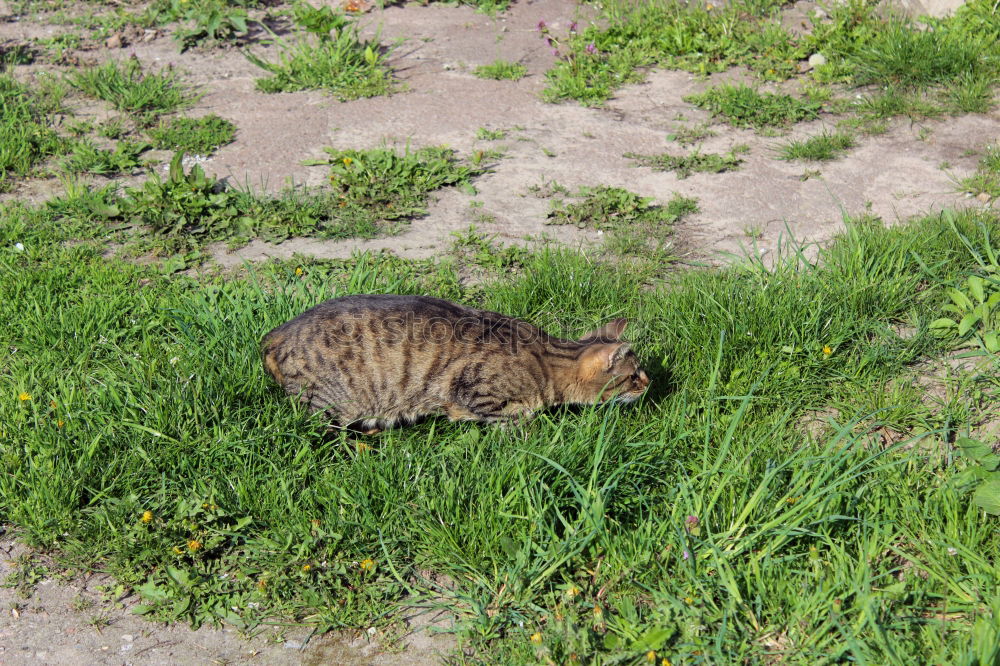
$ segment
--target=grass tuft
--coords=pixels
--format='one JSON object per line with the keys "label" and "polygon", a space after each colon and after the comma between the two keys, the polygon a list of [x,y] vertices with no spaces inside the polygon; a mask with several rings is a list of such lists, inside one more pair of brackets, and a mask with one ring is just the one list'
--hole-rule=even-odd
{"label": "grass tuft", "polygon": [[499,59],[488,65],[478,66],[474,71],[475,76],[486,79],[503,80],[511,80],[516,81],[524,78],[527,74],[527,68],[522,64]]}
{"label": "grass tuft", "polygon": [[817,118],[822,105],[820,103],[796,98],[786,94],[762,93],[750,86],[744,85],[723,84],[709,88],[703,92],[685,97],[684,100],[709,111],[716,117],[721,117],[735,127],[752,127],[757,128],[783,126],[802,120]]}
{"label": "grass tuft", "polygon": [[177,117],[149,129],[148,133],[156,148],[160,149],[181,151],[193,154],[208,156],[220,147],[235,140],[236,126],[230,121],[213,114],[197,118]]}
{"label": "grass tuft", "polygon": [[291,43],[272,33],[273,40],[278,49],[277,62],[268,62],[248,51],[243,52],[249,61],[270,73],[270,77],[257,79],[257,89],[270,93],[320,89],[343,101],[389,94],[393,88],[392,73],[385,64],[385,53],[377,38],[372,41],[361,40],[356,23],[339,14],[333,13],[328,7],[316,10],[304,4],[296,7],[303,10],[296,21],[310,33],[313,39],[304,39]]}
{"label": "grass tuft", "polygon": [[109,61],[103,65],[82,70],[66,76],[67,83],[86,94],[108,102],[117,110],[140,114],[159,114],[171,112],[188,107],[196,97],[180,83],[178,75],[169,68],[158,73],[144,73],[138,60],[130,58],[123,61]]}
{"label": "grass tuft", "polygon": [[12,175],[22,177],[28,175],[37,163],[46,157],[64,151],[64,143],[54,131],[39,99],[27,88],[8,75],[0,75],[0,190],[10,188]]}
{"label": "grass tuft", "polygon": [[635,160],[638,166],[650,167],[658,171],[674,171],[679,179],[684,179],[694,173],[719,173],[738,169],[743,160],[738,156],[749,152],[749,147],[745,145],[740,145],[735,147],[726,154],[704,153],[697,149],[687,155],[676,156],[666,153],[651,155],[632,153],[626,153],[624,157]]}
{"label": "grass tuft", "polygon": [[73,142],[66,157],[60,160],[60,168],[70,174],[88,173],[98,175],[111,176],[130,173],[142,166],[140,155],[149,148],[149,144],[126,141],[120,141],[113,149],[103,149],[96,146],[92,141],[84,139]]}
{"label": "grass tuft", "polygon": [[780,158],[786,160],[826,161],[839,158],[856,145],[856,139],[852,134],[841,131],[830,132],[824,131],[819,134],[806,139],[790,141],[780,148]]}

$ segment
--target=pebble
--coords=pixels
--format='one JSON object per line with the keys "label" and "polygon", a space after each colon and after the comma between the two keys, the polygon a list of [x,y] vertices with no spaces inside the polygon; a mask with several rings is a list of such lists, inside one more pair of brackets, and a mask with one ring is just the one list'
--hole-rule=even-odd
{"label": "pebble", "polygon": [[302,647],[302,643],[298,641],[291,640],[287,640],[283,643],[283,647],[287,649],[299,649]]}
{"label": "pebble", "polygon": [[976,197],[977,200],[983,203],[987,203],[991,200],[991,196],[986,192],[980,192]]}
{"label": "pebble", "polygon": [[809,57],[808,62],[810,67],[814,68],[819,67],[826,64],[828,59],[820,53],[814,53]]}
{"label": "pebble", "polygon": [[121,640],[124,642],[128,643],[132,643],[134,640],[134,636],[130,634],[125,634],[121,636]]}
{"label": "pebble", "polygon": [[105,44],[106,48],[111,49],[118,49],[122,47],[122,40],[120,35],[116,33],[111,36],[106,40]]}

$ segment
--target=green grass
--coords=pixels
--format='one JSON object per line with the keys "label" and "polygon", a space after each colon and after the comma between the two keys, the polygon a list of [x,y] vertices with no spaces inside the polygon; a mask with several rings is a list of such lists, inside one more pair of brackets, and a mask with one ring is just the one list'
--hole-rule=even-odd
{"label": "green grass", "polygon": [[477,129],[475,136],[477,140],[488,140],[492,141],[497,140],[501,140],[507,137],[508,131],[504,129],[490,129],[486,127],[481,127]]}
{"label": "green grass", "polygon": [[674,171],[679,179],[684,179],[694,173],[720,173],[737,169],[743,161],[738,155],[747,153],[750,149],[745,144],[735,147],[726,154],[704,153],[697,149],[686,155],[677,156],[666,153],[648,155],[633,153],[626,153],[624,157],[635,160],[638,166],[650,167],[658,171]]}
{"label": "green grass", "polygon": [[527,75],[527,69],[523,64],[498,59],[488,65],[477,66],[474,72],[475,76],[486,79],[503,80],[511,80],[515,81],[519,80]]}
{"label": "green grass", "polygon": [[34,93],[8,75],[1,75],[0,80],[0,190],[9,189],[13,177],[23,177],[29,174],[40,161],[63,150],[63,142],[53,129],[44,104]]}
{"label": "green grass", "polygon": [[735,127],[750,127],[757,128],[783,126],[800,121],[817,117],[822,105],[817,102],[796,98],[787,94],[763,92],[744,84],[719,84],[700,93],[687,96],[683,100],[710,111],[714,117],[720,117]]}
{"label": "green grass", "polygon": [[786,160],[827,161],[839,158],[856,145],[856,139],[852,134],[841,131],[830,132],[824,131],[819,134],[802,140],[791,140],[780,148],[780,158]]}
{"label": "green grass", "polygon": [[577,201],[554,200],[547,224],[570,224],[582,229],[594,229],[607,234],[604,243],[605,250],[618,257],[638,257],[646,260],[646,266],[631,266],[638,272],[660,270],[673,259],[670,237],[674,224],[686,215],[698,212],[697,200],[676,194],[665,206],[654,205],[652,198],[642,197],[623,188],[599,186],[581,188],[576,194]]}
{"label": "green grass", "polygon": [[126,141],[119,141],[113,149],[103,149],[96,146],[92,141],[84,139],[73,142],[68,149],[67,155],[59,161],[59,165],[62,170],[71,174],[89,173],[97,175],[112,176],[122,174],[128,174],[144,165],[139,156],[149,148],[149,144]]}
{"label": "green grass", "polygon": [[247,34],[248,30],[246,8],[257,6],[256,0],[202,0],[198,3],[179,0],[158,0],[146,9],[146,14],[154,23],[163,24],[174,22],[178,24],[173,32],[175,38],[180,44],[182,51],[194,46],[204,46],[222,43],[234,43]]}
{"label": "green grass", "polygon": [[243,53],[254,64],[268,72],[272,76],[257,79],[256,85],[260,91],[271,93],[318,89],[327,92],[342,101],[389,94],[394,86],[392,73],[385,63],[385,49],[377,40],[365,41],[360,38],[357,24],[325,7],[319,10],[300,4],[297,8],[302,10],[296,20],[311,36],[291,43],[272,33],[272,37],[279,51],[276,62],[268,62],[248,50]]}
{"label": "green grass", "polygon": [[959,189],[972,195],[986,194],[992,199],[1000,198],[1000,144],[995,143],[985,147],[983,155],[980,160],[975,173],[959,181]]}
{"label": "green grass", "polygon": [[[631,274],[575,252],[550,249],[530,255],[513,275],[502,271],[482,285],[462,286],[455,265],[364,254],[343,262],[272,263],[227,279],[164,278],[150,268],[103,259],[100,244],[60,244],[63,226],[32,224],[6,210],[0,217],[0,285],[10,326],[0,328],[0,511],[27,543],[61,551],[64,563],[102,568],[139,593],[151,618],[230,622],[247,630],[274,616],[303,619],[321,628],[387,626],[414,592],[456,613],[458,633],[490,663],[601,662],[643,663],[649,650],[676,663],[790,662],[995,663],[1000,591],[992,555],[1000,549],[996,519],[977,510],[946,443],[963,424],[958,406],[928,411],[915,393],[885,390],[911,363],[940,349],[927,327],[948,285],[976,265],[957,230],[977,249],[996,218],[966,213],[933,217],[890,228],[859,220],[812,264],[793,253],[771,268],[752,263],[674,274],[668,287],[644,285]],[[653,392],[631,408],[556,409],[516,429],[433,421],[360,441],[343,432],[325,435],[322,419],[309,417],[264,376],[257,349],[261,334],[322,299],[342,293],[430,293],[525,317],[560,335],[577,335],[614,316],[630,317],[629,335],[653,380]],[[877,433],[901,413],[918,415],[925,434],[884,449]],[[803,416],[835,405],[828,427],[806,433]],[[975,389],[996,396],[996,376],[987,374]],[[905,339],[896,334],[899,323],[914,327]]]}
{"label": "green grass", "polygon": [[144,72],[138,60],[129,59],[122,61],[109,61],[103,65],[89,68],[67,75],[66,80],[71,86],[92,97],[109,102],[116,110],[139,114],[159,114],[171,112],[187,107],[194,101],[195,97],[180,81],[179,75],[169,68],[158,72]]}
{"label": "green grass", "polygon": [[[615,0],[602,5],[602,18],[580,33],[557,34],[543,26],[542,35],[559,53],[558,63],[546,73],[547,87],[542,96],[549,101],[577,100],[586,105],[602,104],[622,85],[643,80],[649,67],[658,66],[707,74],[738,66],[746,67],[761,81],[780,81],[801,76],[798,65],[815,52],[825,55],[827,62],[807,75],[816,82],[898,89],[919,96],[940,92],[950,112],[985,112],[991,108],[1000,72],[1000,20],[993,0],[971,0],[946,19],[924,19],[927,24],[903,19],[883,1],[865,2],[858,0],[832,4],[825,19],[811,18],[806,34],[793,34],[782,26],[776,2],[732,2],[723,6],[662,0],[636,4]],[[887,106],[885,113],[897,113]]]}
{"label": "green grass", "polygon": [[779,5],[772,2],[738,2],[708,9],[706,5],[688,5],[670,0],[659,0],[646,3],[609,2],[605,7],[603,23],[588,26],[583,32],[560,36],[545,32],[545,36],[560,46],[560,60],[546,75],[548,85],[542,96],[549,101],[578,100],[585,104],[600,104],[610,97],[615,89],[624,84],[644,80],[643,69],[653,65],[686,70],[701,74],[723,71],[736,64],[748,65],[765,78],[774,80],[789,77],[795,70],[797,60],[809,56],[782,28],[772,13]]}
{"label": "green grass", "polygon": [[178,150],[193,154],[210,155],[220,147],[235,140],[236,126],[230,121],[215,114],[210,114],[199,118],[176,117],[148,130],[148,134],[157,149]]}
{"label": "green grass", "polygon": [[406,149],[401,153],[393,149],[386,148],[363,151],[326,149],[330,157],[312,164],[328,164],[330,168],[329,181],[342,207],[349,210],[357,209],[376,212],[384,220],[393,220],[425,214],[429,192],[446,186],[467,184],[471,177],[481,173],[481,169],[462,163],[453,150],[443,147],[427,147],[416,150]]}
{"label": "green grass", "polygon": [[[130,253],[147,253],[170,258],[160,266],[167,271],[179,270],[199,262],[206,244],[223,241],[235,247],[257,238],[276,243],[294,236],[333,238],[362,238],[397,232],[410,219],[422,215],[431,192],[446,186],[465,184],[480,171],[459,161],[449,149],[428,148],[401,154],[385,149],[366,151],[332,151],[331,188],[291,189],[272,196],[225,184],[207,175],[197,163],[185,170],[182,163],[183,153],[176,153],[165,177],[154,171],[143,184],[118,191],[114,185],[97,189],[71,183],[70,191],[38,208],[21,208],[19,214],[39,225],[60,224],[87,238],[97,238],[112,230]],[[144,147],[121,141],[116,152],[96,150],[89,142],[80,142],[78,150],[64,165],[68,172],[113,173],[117,155],[124,160],[128,151]]]}

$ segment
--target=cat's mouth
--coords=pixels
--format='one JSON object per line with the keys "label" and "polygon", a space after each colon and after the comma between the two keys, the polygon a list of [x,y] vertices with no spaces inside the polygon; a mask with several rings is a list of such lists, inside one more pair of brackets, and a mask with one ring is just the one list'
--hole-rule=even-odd
{"label": "cat's mouth", "polygon": [[645,389],[637,391],[619,394],[613,398],[613,403],[624,404],[631,404],[639,399],[645,391]]}

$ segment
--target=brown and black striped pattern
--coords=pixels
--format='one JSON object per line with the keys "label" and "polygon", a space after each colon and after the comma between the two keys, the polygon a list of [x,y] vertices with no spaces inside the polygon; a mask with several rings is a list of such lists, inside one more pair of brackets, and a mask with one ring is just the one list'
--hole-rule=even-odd
{"label": "brown and black striped pattern", "polygon": [[620,339],[627,320],[618,319],[576,341],[554,338],[530,324],[511,317],[429,297],[388,295],[354,295],[324,302],[268,333],[261,342],[265,368],[286,391],[318,410],[325,410],[339,425],[362,424],[370,431],[440,413],[454,420],[503,420],[529,416],[542,407],[564,404],[585,404],[613,400],[632,402],[646,390],[649,380],[627,343]]}

